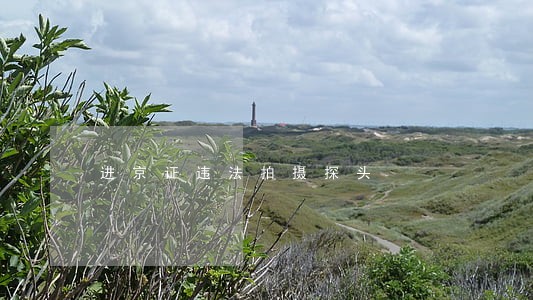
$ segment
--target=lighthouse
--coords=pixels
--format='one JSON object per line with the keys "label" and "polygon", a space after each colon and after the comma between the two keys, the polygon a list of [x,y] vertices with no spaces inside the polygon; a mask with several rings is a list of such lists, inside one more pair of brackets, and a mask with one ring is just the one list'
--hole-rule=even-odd
{"label": "lighthouse", "polygon": [[257,127],[256,116],[256,105],[254,101],[252,104],[252,112],[251,127]]}

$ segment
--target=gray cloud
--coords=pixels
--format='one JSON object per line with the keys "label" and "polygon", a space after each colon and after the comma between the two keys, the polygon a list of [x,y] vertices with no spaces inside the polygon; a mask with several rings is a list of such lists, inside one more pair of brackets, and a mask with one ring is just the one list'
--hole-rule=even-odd
{"label": "gray cloud", "polygon": [[160,117],[164,119],[188,119],[210,121],[247,121],[251,100],[258,102],[258,120],[266,122],[300,122],[368,124],[396,124],[499,126],[533,127],[533,120],[527,112],[533,111],[532,91],[533,51],[533,4],[529,1],[393,1],[377,0],[351,1],[347,0],[319,1],[196,1],[146,0],[132,1],[45,0],[13,5],[13,14],[0,19],[1,33],[12,34],[16,28],[30,36],[39,11],[49,16],[54,23],[69,27],[69,37],[83,37],[93,49],[88,53],[76,52],[66,56],[61,71],[77,67],[79,78],[86,79],[92,89],[101,90],[101,80],[119,86],[126,85],[139,97],[152,91],[153,99],[173,103],[175,113]]}

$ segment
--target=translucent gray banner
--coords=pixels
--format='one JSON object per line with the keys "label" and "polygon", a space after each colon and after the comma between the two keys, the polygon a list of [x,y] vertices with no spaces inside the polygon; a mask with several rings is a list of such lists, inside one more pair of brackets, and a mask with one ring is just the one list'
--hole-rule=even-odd
{"label": "translucent gray banner", "polygon": [[52,127],[51,132],[51,230],[49,247],[52,265],[63,266],[105,265],[110,266],[139,266],[236,265],[242,260],[242,169],[242,127],[233,126],[149,127],[92,127],[72,126],[68,127]]}

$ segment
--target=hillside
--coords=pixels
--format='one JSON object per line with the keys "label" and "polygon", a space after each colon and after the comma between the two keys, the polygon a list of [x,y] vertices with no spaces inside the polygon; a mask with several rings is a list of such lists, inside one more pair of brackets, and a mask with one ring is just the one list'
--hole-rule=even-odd
{"label": "hillside", "polygon": [[[495,247],[505,251],[522,252],[533,251],[533,222],[530,217],[533,211],[533,131],[519,130],[454,128],[387,127],[368,129],[355,129],[346,127],[272,126],[258,131],[249,127],[245,133],[245,150],[255,153],[258,158],[246,168],[249,174],[257,175],[263,165],[270,165],[276,169],[276,180],[265,182],[263,191],[271,201],[264,213],[264,217],[276,219],[280,216],[285,216],[304,198],[306,202],[300,216],[296,216],[290,232],[295,236],[339,222],[378,235],[402,245],[411,244],[422,249],[436,249],[445,245],[463,251],[493,251]],[[339,165],[339,179],[326,181],[323,170],[327,165]],[[306,180],[292,180],[292,169],[294,165],[306,166]],[[358,168],[366,165],[370,179],[358,180]]]}

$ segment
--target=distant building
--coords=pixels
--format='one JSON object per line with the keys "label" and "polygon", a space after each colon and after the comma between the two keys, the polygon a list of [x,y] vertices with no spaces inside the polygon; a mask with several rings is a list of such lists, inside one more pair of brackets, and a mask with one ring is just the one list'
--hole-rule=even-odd
{"label": "distant building", "polygon": [[253,127],[257,128],[256,115],[256,106],[255,102],[253,102],[252,107],[252,112],[251,127]]}

